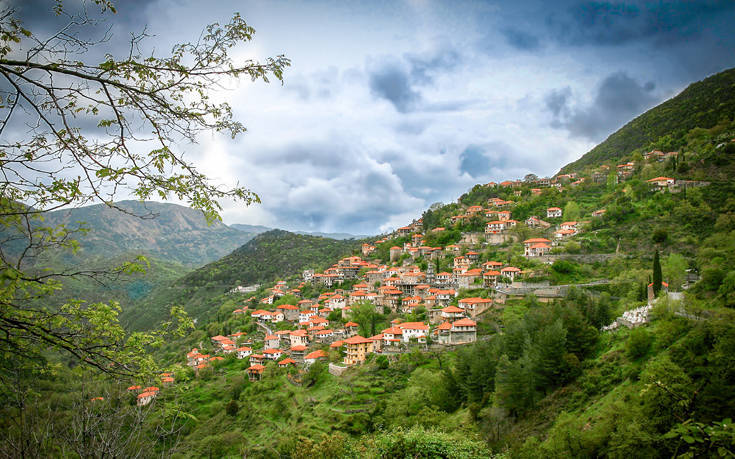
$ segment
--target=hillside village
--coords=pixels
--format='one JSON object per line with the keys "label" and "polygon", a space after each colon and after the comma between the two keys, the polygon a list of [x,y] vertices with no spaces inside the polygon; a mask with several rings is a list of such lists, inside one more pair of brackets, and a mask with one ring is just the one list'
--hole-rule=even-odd
{"label": "hillside village", "polygon": [[[564,192],[619,184],[639,175],[646,164],[649,175],[663,170],[666,162],[676,161],[679,153],[654,150],[635,160],[615,165],[604,165],[584,173],[559,174],[547,179],[530,174],[522,179],[479,185],[470,192],[470,201],[481,195],[483,203],[468,202],[467,195],[437,211],[443,213],[439,220],[432,215],[433,225],[420,218],[386,236],[362,243],[360,253],[342,258],[321,272],[305,269],[300,279],[282,280],[270,286],[234,286],[229,293],[252,295],[231,313],[236,320],[257,325],[250,333],[241,330],[214,336],[185,353],[185,363],[197,373],[211,371],[212,365],[228,356],[249,362],[246,372],[251,382],[262,379],[269,365],[302,373],[317,361],[329,362],[329,372],[338,375],[376,355],[393,356],[416,349],[438,349],[474,343],[488,333],[478,329],[478,321],[492,314],[501,313],[507,301],[532,295],[540,301],[553,301],[564,296],[571,288],[606,284],[609,280],[589,278],[561,285],[548,281],[557,260],[575,259],[582,262],[608,259],[616,253],[580,254],[577,237],[600,227],[606,216],[606,208],[594,208],[583,214]],[[659,176],[645,180],[649,193],[678,193],[710,182]],[[632,328],[647,322],[649,305],[629,311],[603,330],[615,330],[620,323]],[[378,331],[357,322],[356,311],[361,309],[392,317],[389,326]],[[135,387],[140,405],[148,404],[159,391]],[[510,254],[511,244],[522,244],[522,253]],[[167,374],[166,385],[174,380]]]}

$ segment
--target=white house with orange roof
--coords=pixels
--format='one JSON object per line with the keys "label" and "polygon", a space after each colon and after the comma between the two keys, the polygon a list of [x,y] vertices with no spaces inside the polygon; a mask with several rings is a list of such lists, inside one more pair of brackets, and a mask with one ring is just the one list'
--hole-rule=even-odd
{"label": "white house with orange roof", "polygon": [[251,348],[246,346],[242,346],[242,347],[237,348],[237,358],[240,359],[244,359],[248,357],[252,354],[252,350]]}
{"label": "white house with orange roof", "polygon": [[276,360],[280,358],[283,354],[283,351],[279,349],[273,348],[271,349],[265,349],[262,351],[265,359],[270,360]]}
{"label": "white house with orange roof", "polygon": [[426,343],[426,338],[429,333],[429,326],[421,322],[405,322],[397,325],[397,327],[401,329],[404,342],[408,342],[412,339],[416,339],[420,343]]}
{"label": "white house with orange roof", "polygon": [[300,330],[295,330],[290,333],[289,337],[291,346],[297,346],[301,345],[305,346],[309,344],[309,339],[308,335],[307,330],[302,329]]}
{"label": "white house with orange roof", "polygon": [[506,267],[501,269],[501,275],[511,280],[512,281],[519,275],[521,271],[519,268],[515,267]]}
{"label": "white house with orange roof", "polygon": [[451,305],[441,309],[440,317],[445,320],[454,320],[466,317],[466,313],[465,310],[460,308],[456,306]]}
{"label": "white house with orange roof", "polygon": [[385,329],[381,332],[383,339],[383,345],[387,347],[396,346],[403,342],[403,330],[394,325],[389,328]]}
{"label": "white house with orange roof", "polygon": [[495,234],[502,233],[506,228],[506,221],[497,220],[495,221],[491,221],[487,223],[485,231],[486,234]]}
{"label": "white house with orange roof", "polygon": [[562,209],[558,207],[550,207],[548,208],[547,209],[547,218],[561,218],[562,216]]}
{"label": "white house with orange roof", "polygon": [[531,238],[523,241],[524,247],[524,255],[527,257],[532,257],[544,255],[548,254],[551,248],[551,241],[547,239],[543,238]]}
{"label": "white house with orange roof", "polygon": [[674,185],[676,180],[674,178],[666,177],[657,177],[646,181],[651,185],[651,187],[659,191],[667,190]]}

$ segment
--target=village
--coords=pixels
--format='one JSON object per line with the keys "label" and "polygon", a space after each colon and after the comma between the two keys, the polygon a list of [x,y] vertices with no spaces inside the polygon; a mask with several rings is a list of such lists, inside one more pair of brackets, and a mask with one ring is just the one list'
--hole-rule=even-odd
{"label": "village", "polygon": [[[490,197],[484,205],[462,206],[462,211],[450,216],[448,224],[453,225],[479,218],[484,220],[484,233],[463,233],[460,241],[442,247],[426,245],[426,231],[434,235],[448,230],[444,227],[425,228],[421,218],[375,241],[362,243],[361,254],[343,258],[322,272],[306,269],[298,281],[278,281],[261,297],[251,296],[246,305],[231,312],[236,317],[249,317],[257,326],[257,331],[249,334],[243,331],[210,337],[209,352],[202,352],[205,342],[185,353],[186,364],[198,374],[229,355],[248,361],[247,374],[250,381],[258,381],[264,376],[267,366],[305,370],[318,361],[329,362],[329,371],[337,376],[350,367],[364,363],[372,355],[395,355],[415,349],[443,348],[469,344],[478,340],[478,319],[487,312],[501,310],[508,299],[550,290],[549,299],[563,296],[564,290],[544,284],[545,289],[529,290],[526,281],[533,280],[534,272],[500,261],[483,258],[483,248],[515,242],[511,230],[523,224],[539,236],[521,240],[525,259],[551,264],[553,251],[584,231],[591,221],[604,217],[607,209],[597,209],[578,221],[564,221],[564,210],[559,206],[547,207],[544,214],[527,216],[521,223],[513,218],[513,208],[527,195],[532,197],[576,187],[588,180],[598,184],[614,177],[616,183],[632,177],[636,164],[629,162],[617,166],[613,173],[605,164],[587,176],[571,173],[542,178],[530,175],[521,180],[488,183],[482,186],[489,190],[512,190],[513,200]],[[359,307],[368,307],[377,313],[395,316],[390,325],[374,334],[362,333],[353,313]],[[680,181],[667,176],[646,180],[652,192],[677,192],[687,187],[706,186],[707,182]],[[632,328],[647,322],[650,304],[626,313],[603,331],[613,330],[622,325]],[[159,388],[132,386],[129,390],[138,392],[138,405],[145,405],[156,397]],[[653,151],[645,155],[645,162],[660,162],[675,156],[675,152],[665,153]],[[260,286],[235,286],[230,293],[253,293]],[[388,260],[382,260],[376,255],[380,246],[388,246]],[[161,377],[163,386],[173,384],[172,375],[168,373]],[[474,289],[482,289],[484,296],[459,295]],[[282,303],[281,298],[297,298],[293,303]],[[452,269],[437,272],[442,263]],[[302,293],[307,291],[319,293],[308,298]]]}

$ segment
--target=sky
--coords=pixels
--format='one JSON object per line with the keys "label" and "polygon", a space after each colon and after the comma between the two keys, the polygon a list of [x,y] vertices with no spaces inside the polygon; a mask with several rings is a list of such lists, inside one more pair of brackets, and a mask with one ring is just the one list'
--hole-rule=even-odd
{"label": "sky", "polygon": [[[205,134],[194,144],[179,145],[187,158],[218,183],[247,186],[259,195],[263,203],[250,206],[224,201],[224,223],[259,224],[291,230],[377,234],[407,224],[435,202],[451,202],[476,184],[518,178],[530,173],[548,177],[582,155],[634,117],[683,90],[688,84],[735,65],[735,1],[612,2],[521,0],[506,1],[414,0],[372,1],[285,1],[117,0],[118,14],[109,16],[113,38],[107,43],[112,53],[124,51],[129,33],[144,30],[153,35],[148,45],[163,55],[174,43],[196,39],[206,23],[225,22],[237,11],[257,30],[253,41],[234,50],[237,57],[258,59],[283,54],[292,60],[282,83],[241,81],[216,96],[227,100],[249,131],[235,138]],[[26,0],[15,3],[24,22],[37,30],[52,30],[55,24],[46,12],[52,0]]]}

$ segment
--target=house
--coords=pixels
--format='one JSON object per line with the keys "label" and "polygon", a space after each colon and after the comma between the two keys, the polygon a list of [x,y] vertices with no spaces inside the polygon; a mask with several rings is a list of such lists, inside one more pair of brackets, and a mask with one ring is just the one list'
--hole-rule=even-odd
{"label": "house", "polygon": [[280,368],[284,368],[290,366],[288,365],[295,366],[296,364],[296,362],[291,358],[286,358],[278,362],[279,369]]}
{"label": "house", "polygon": [[485,231],[486,234],[493,234],[502,233],[506,228],[506,221],[497,220],[488,222]]}
{"label": "house", "polygon": [[252,349],[249,347],[244,346],[237,349],[237,358],[239,359],[243,359],[249,357],[252,353]]}
{"label": "house", "polygon": [[458,287],[468,289],[472,287],[476,280],[482,278],[482,270],[478,268],[469,270],[457,276],[458,283]]}
{"label": "house", "polygon": [[524,255],[527,257],[539,256],[548,254],[551,248],[549,245],[551,242],[550,240],[543,238],[532,238],[524,241]]}
{"label": "house", "polygon": [[483,273],[483,282],[485,287],[488,287],[496,285],[497,283],[498,276],[500,276],[502,272],[494,270],[490,270]]}
{"label": "house", "polygon": [[549,207],[551,208],[547,208],[547,218],[561,218],[562,216],[562,209],[557,207]]}
{"label": "house", "polygon": [[560,225],[561,229],[566,230],[571,230],[575,231],[575,235],[577,231],[578,233],[578,222],[574,221],[569,221],[571,222],[564,222]]}
{"label": "house", "polygon": [[516,278],[515,277],[519,275],[521,271],[519,268],[515,267],[506,267],[502,269],[501,270],[501,274],[512,281]]}
{"label": "house", "polygon": [[657,177],[652,179],[646,180],[651,186],[654,190],[661,191],[666,190],[673,186],[676,180],[674,178],[664,177]]}
{"label": "house", "polygon": [[318,360],[322,360],[327,358],[327,354],[322,350],[318,350],[307,354],[304,358],[304,365],[309,366]]}
{"label": "house", "polygon": [[532,195],[536,196],[541,195],[542,191],[540,188],[532,188],[531,191]]}
{"label": "house", "polygon": [[411,339],[416,339],[420,343],[426,343],[426,337],[429,332],[429,326],[421,322],[406,322],[397,325],[397,327],[401,329],[404,342],[410,342]]}
{"label": "house", "polygon": [[259,364],[255,364],[250,366],[250,367],[246,369],[250,381],[256,381],[260,380],[265,369],[264,365]]}
{"label": "house", "polygon": [[373,341],[358,335],[343,340],[346,347],[346,354],[344,358],[344,363],[348,365],[353,365],[365,362],[367,354],[373,352]]}
{"label": "house", "polygon": [[249,358],[249,362],[252,364],[262,364],[266,357],[262,354],[251,354]]}
{"label": "house", "polygon": [[436,282],[441,285],[446,285],[450,283],[452,278],[452,274],[447,272],[441,272],[436,275]]}
{"label": "house", "polygon": [[351,321],[346,322],[344,328],[347,337],[357,335],[359,326],[360,325],[356,323]]}
{"label": "house", "polygon": [[274,335],[266,335],[264,339],[264,347],[267,348],[276,348],[278,347],[280,343],[280,339],[278,336]]}
{"label": "house", "polygon": [[606,213],[606,209],[602,209],[592,212],[592,217],[601,217]]}
{"label": "house", "polygon": [[456,321],[452,323],[452,327],[450,331],[452,344],[459,344],[475,342],[476,340],[476,322],[470,319],[465,318]]}
{"label": "house", "polygon": [[346,305],[346,299],[342,295],[336,294],[327,300],[326,303],[327,307],[328,307],[334,310],[335,309],[343,309]]}
{"label": "house", "polygon": [[314,332],[314,337],[316,342],[326,343],[330,341],[334,336],[334,331],[329,329],[321,329],[323,330],[318,330]]}
{"label": "house", "polygon": [[378,334],[367,339],[371,340],[373,343],[373,351],[376,352],[381,352],[382,350],[383,338],[384,338],[383,334]]}
{"label": "house", "polygon": [[483,211],[483,208],[484,207],[475,205],[476,206],[470,206],[467,210],[467,214],[472,215],[479,213]]}
{"label": "house", "polygon": [[304,363],[303,362],[307,347],[303,345],[295,345],[290,348],[290,357],[296,361],[300,363]]}
{"label": "house", "polygon": [[406,227],[401,227],[396,230],[396,234],[399,236],[408,236],[412,231],[411,227],[409,226],[404,226]]}
{"label": "house", "polygon": [[403,340],[403,330],[396,326],[391,326],[390,328],[384,329],[381,333],[384,345],[387,347],[399,345]]}
{"label": "house", "polygon": [[291,346],[298,346],[300,345],[305,346],[309,344],[309,340],[307,330],[301,329],[299,330],[295,330],[290,333],[289,337]]}
{"label": "house", "polygon": [[501,211],[497,212],[499,222],[500,221],[506,221],[511,219],[511,212],[506,210]]}
{"label": "house", "polygon": [[533,228],[537,227],[544,228],[548,228],[552,225],[551,224],[538,218],[537,216],[531,216],[525,222],[527,226]]}
{"label": "house", "polygon": [[318,315],[319,314],[315,311],[308,309],[310,310],[303,310],[299,312],[299,322],[301,323],[310,321],[310,320]]}
{"label": "house", "polygon": [[442,319],[449,320],[453,320],[463,318],[466,316],[465,310],[460,308],[456,306],[451,305],[441,309],[440,315]]}
{"label": "house", "polygon": [[458,245],[454,244],[450,244],[446,246],[445,249],[448,252],[452,252],[457,253],[461,251],[461,247]]}
{"label": "house", "polygon": [[263,357],[264,355],[266,360],[276,360],[280,359],[283,354],[283,351],[279,349],[264,349],[263,352]]}
{"label": "house", "polygon": [[434,331],[437,340],[440,344],[451,345],[472,343],[476,341],[476,323],[470,319],[464,318],[451,323],[447,321],[438,326]]}
{"label": "house", "polygon": [[463,309],[469,317],[474,317],[482,313],[486,310],[493,304],[493,300],[488,298],[470,297],[472,298],[466,298],[459,300],[458,304],[459,308]]}
{"label": "house", "polygon": [[298,320],[299,316],[299,308],[295,305],[288,304],[278,305],[277,308],[278,311],[283,314],[285,320],[292,321],[292,322]]}
{"label": "house", "polygon": [[557,239],[564,239],[572,236],[576,234],[576,230],[568,229],[560,229],[554,232],[554,234]]}
{"label": "house", "polygon": [[362,246],[362,254],[363,256],[367,256],[377,249],[376,248],[375,246],[367,243],[363,243]]}

